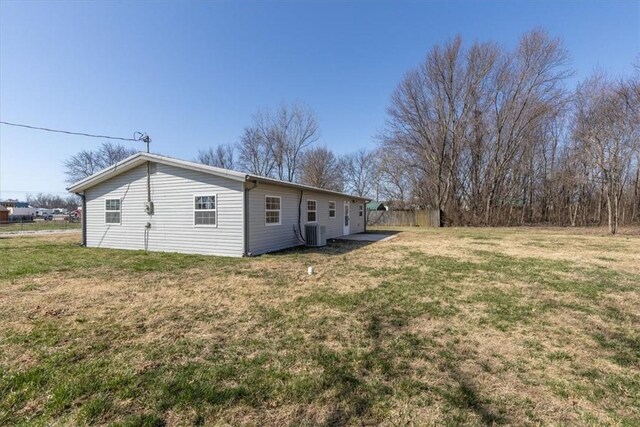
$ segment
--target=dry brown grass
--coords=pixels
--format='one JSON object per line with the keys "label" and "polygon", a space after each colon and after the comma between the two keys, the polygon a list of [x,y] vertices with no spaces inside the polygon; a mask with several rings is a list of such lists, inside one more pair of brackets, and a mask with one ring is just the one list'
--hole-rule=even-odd
{"label": "dry brown grass", "polygon": [[[553,424],[640,424],[640,234],[630,229],[615,238],[593,230],[528,228],[502,229],[401,229],[397,239],[371,245],[337,243],[320,250],[300,249],[249,259],[234,259],[77,248],[77,235],[43,236],[0,240],[0,250],[13,255],[0,269],[0,400],[0,424],[28,423],[161,425],[210,424],[278,425],[325,424],[332,425]],[[312,264],[318,274],[308,276],[305,269]]]}

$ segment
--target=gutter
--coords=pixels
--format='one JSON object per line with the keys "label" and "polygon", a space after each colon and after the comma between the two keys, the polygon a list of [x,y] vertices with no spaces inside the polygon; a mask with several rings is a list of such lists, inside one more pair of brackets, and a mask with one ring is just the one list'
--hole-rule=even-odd
{"label": "gutter", "polygon": [[279,186],[284,186],[294,188],[303,191],[315,192],[353,199],[359,201],[364,201],[368,200],[367,198],[360,196],[353,195],[331,190],[309,186],[293,182],[284,181],[276,179],[254,175],[247,175],[247,180],[256,180],[263,183],[268,184]]}
{"label": "gutter", "polygon": [[249,192],[254,189],[258,186],[258,180],[253,180],[253,186],[249,188],[244,188],[244,198],[243,196],[244,205],[243,220],[244,226],[243,257],[248,257],[252,256],[249,246],[250,240],[250,234],[249,223],[250,225],[249,216]]}

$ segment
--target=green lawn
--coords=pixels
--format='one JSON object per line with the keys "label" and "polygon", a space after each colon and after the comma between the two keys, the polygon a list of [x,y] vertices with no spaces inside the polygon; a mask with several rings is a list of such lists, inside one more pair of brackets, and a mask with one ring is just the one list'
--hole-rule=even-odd
{"label": "green lawn", "polygon": [[[634,230],[614,238],[594,231],[555,229],[466,229],[402,229],[395,240],[375,244],[335,243],[321,250],[301,249],[247,259],[81,248],[78,235],[14,237],[0,240],[0,425],[104,424],[128,426],[191,425],[473,425],[496,424],[527,425],[640,425],[640,235]],[[306,275],[311,264],[317,274]]]}

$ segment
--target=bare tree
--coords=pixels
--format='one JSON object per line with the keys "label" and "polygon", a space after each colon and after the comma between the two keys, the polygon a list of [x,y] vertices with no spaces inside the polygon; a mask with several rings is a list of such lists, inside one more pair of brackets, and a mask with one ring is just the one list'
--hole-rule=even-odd
{"label": "bare tree", "polygon": [[573,73],[567,68],[568,54],[560,39],[552,39],[544,31],[536,30],[523,36],[515,52],[503,56],[492,78],[493,94],[491,125],[490,132],[492,139],[485,198],[485,223],[490,224],[492,211],[499,208],[509,199],[510,169],[517,161],[528,141],[536,141],[534,131],[546,119],[553,117],[566,101],[566,90],[562,83]]}
{"label": "bare tree", "polygon": [[97,172],[103,168],[102,162],[99,158],[99,153],[96,151],[84,150],[68,158],[64,163],[66,177],[66,181],[72,183],[83,179]]}
{"label": "bare tree", "polygon": [[105,142],[96,150],[83,150],[67,159],[64,163],[66,178],[66,182],[75,182],[85,178],[130,156],[136,153],[136,150],[127,148],[121,145],[109,142]]}
{"label": "bare tree", "polygon": [[28,194],[26,198],[30,206],[37,208],[45,208],[49,209],[56,208],[62,208],[70,210],[75,210],[80,203],[80,198],[75,195],[69,195],[66,197],[62,197],[58,195],[43,193],[38,193],[36,196]]}
{"label": "bare tree", "polygon": [[524,35],[515,51],[509,52],[491,43],[475,43],[465,50],[459,37],[442,46],[435,46],[420,66],[407,74],[393,94],[386,128],[380,146],[387,152],[395,152],[409,171],[411,179],[416,185],[412,192],[419,205],[439,209],[455,222],[468,221],[488,224],[515,221],[519,212],[519,222],[532,221],[544,211],[540,206],[545,196],[539,189],[556,150],[550,124],[568,102],[563,81],[572,74],[567,67],[567,53],[560,40],[551,38],[543,31],[533,31]]}
{"label": "bare tree", "polygon": [[226,169],[234,169],[235,165],[235,147],[231,144],[221,144],[214,148],[210,148],[203,150],[199,150],[196,160],[198,162],[206,165],[218,167]]}
{"label": "bare tree", "polygon": [[473,97],[477,95],[483,81],[489,73],[497,55],[496,48],[491,45],[475,45],[467,52],[463,51],[461,38],[457,38],[442,47],[437,46],[432,49],[422,65],[407,74],[394,93],[391,105],[388,109],[389,118],[386,131],[382,139],[382,145],[387,151],[401,150],[404,154],[403,158],[408,162],[407,166],[423,179],[421,192],[427,199],[420,203],[442,210],[446,208],[456,188],[455,178],[473,105]]}
{"label": "bare tree", "polygon": [[411,162],[411,158],[404,158],[404,153],[400,151],[395,151],[379,150],[377,153],[379,159],[378,164],[379,170],[378,179],[379,191],[376,198],[380,200],[381,198],[388,202],[391,207],[395,209],[405,209],[415,207],[423,198],[419,196],[422,177],[416,169],[408,167]]}
{"label": "bare tree", "polygon": [[609,230],[614,235],[618,230],[622,211],[621,202],[626,184],[631,178],[633,160],[638,156],[640,133],[640,118],[637,111],[640,101],[635,92],[635,85],[609,81],[601,74],[596,74],[580,85],[577,91],[574,124],[574,138],[581,143],[585,155],[598,169],[598,178],[602,184],[606,203]]}
{"label": "bare tree", "polygon": [[272,150],[269,140],[259,131],[254,127],[249,127],[244,129],[244,133],[236,147],[238,152],[238,164],[241,169],[249,173],[261,176],[271,177],[275,168],[275,162],[272,155]]}
{"label": "bare tree", "polygon": [[274,173],[276,178],[291,182],[295,181],[302,155],[306,149],[319,139],[318,124],[314,113],[309,107],[301,104],[290,104],[283,103],[274,111],[267,109],[260,111],[255,115],[253,129],[263,137],[270,150],[274,163]]}
{"label": "bare tree", "polygon": [[375,153],[362,149],[344,156],[341,163],[344,171],[343,175],[345,188],[349,193],[361,196],[372,196],[375,194],[377,200],[378,187],[377,189],[379,169],[378,162]]}
{"label": "bare tree", "polygon": [[339,161],[332,151],[323,146],[306,151],[302,157],[300,171],[300,182],[307,185],[337,191],[343,191],[344,184]]}
{"label": "bare tree", "polygon": [[310,108],[301,104],[290,104],[283,103],[274,111],[270,109],[264,109],[259,111],[254,115],[252,124],[246,128],[243,136],[237,146],[240,166],[254,173],[272,177],[291,182],[296,181],[303,153],[319,138],[319,131],[317,121],[313,112]]}

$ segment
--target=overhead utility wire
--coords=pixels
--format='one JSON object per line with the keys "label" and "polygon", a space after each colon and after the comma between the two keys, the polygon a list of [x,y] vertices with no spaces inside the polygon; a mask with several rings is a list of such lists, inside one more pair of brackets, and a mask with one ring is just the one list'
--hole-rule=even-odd
{"label": "overhead utility wire", "polygon": [[133,138],[126,138],[92,134],[62,130],[59,130],[47,128],[15,123],[0,121],[0,124],[25,128],[65,134],[81,136],[114,140],[131,141],[135,142],[140,141],[147,143],[148,136],[146,134],[139,132],[135,132]]}

